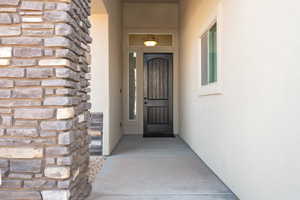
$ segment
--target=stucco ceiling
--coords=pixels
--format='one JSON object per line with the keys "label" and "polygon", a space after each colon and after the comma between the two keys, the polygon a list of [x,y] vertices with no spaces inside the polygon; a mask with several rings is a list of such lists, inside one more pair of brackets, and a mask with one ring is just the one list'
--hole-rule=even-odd
{"label": "stucco ceiling", "polygon": [[126,3],[177,3],[180,1],[178,0],[122,0]]}
{"label": "stucco ceiling", "polygon": [[[107,13],[103,0],[92,0],[92,14],[103,14]],[[128,3],[177,3],[181,0],[123,0],[123,2]]]}

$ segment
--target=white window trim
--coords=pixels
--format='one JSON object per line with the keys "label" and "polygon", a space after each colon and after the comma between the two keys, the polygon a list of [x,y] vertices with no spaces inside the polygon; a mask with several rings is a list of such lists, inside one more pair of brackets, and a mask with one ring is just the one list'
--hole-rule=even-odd
{"label": "white window trim", "polygon": [[[221,4],[220,4],[217,10],[207,21],[207,22],[202,30],[198,40],[198,61],[199,71],[198,78],[199,76],[198,87],[198,95],[199,97],[204,96],[215,95],[219,95],[224,94],[223,89],[222,65],[222,50],[221,46],[222,42],[221,38],[222,34],[222,28],[221,7],[222,9]],[[217,24],[217,81],[204,86],[203,87],[201,78],[202,80],[201,55],[201,46],[202,36],[215,24]]]}

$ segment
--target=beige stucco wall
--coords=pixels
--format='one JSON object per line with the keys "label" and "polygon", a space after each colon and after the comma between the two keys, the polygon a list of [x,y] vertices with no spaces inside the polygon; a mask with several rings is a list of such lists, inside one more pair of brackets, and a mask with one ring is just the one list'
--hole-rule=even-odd
{"label": "beige stucco wall", "polygon": [[300,95],[299,91],[300,87],[299,52],[300,44],[299,40],[300,30],[298,24],[300,18],[299,7],[299,1],[291,1],[287,2],[266,0],[223,0],[222,24],[223,30],[220,40],[222,60],[220,64],[222,68],[223,90],[223,95],[198,97],[198,76],[199,64],[197,59],[198,55],[198,39],[208,19],[217,7],[218,0],[190,0],[181,2],[181,48],[180,93],[181,135],[184,139],[193,149],[242,200],[279,200],[298,199],[300,192],[299,176],[300,163],[298,158],[300,151],[299,105]]}
{"label": "beige stucco wall", "polygon": [[91,37],[93,38],[93,42],[91,46],[92,63],[91,64],[91,73],[92,77],[91,82],[91,97],[92,107],[91,111],[94,112],[103,112],[103,113],[108,111],[107,101],[108,101],[107,97],[108,91],[108,67],[109,63],[108,54],[108,16],[104,14],[93,14],[90,19],[92,24],[91,33]]}
{"label": "beige stucco wall", "polygon": [[107,105],[109,109],[108,116],[109,132],[104,135],[103,139],[104,147],[103,151],[104,155],[109,155],[114,148],[118,142],[122,135],[120,124],[122,115],[122,99],[120,91],[122,87],[122,24],[122,0],[104,0],[105,5],[107,9],[109,17],[109,21],[108,25],[109,29],[109,60],[108,77],[109,91],[108,93],[109,97],[109,101]]}
{"label": "beige stucco wall", "polygon": [[147,28],[168,29],[173,28],[177,28],[178,24],[178,5],[174,3],[124,3],[124,22],[123,24],[125,28],[137,29]]}

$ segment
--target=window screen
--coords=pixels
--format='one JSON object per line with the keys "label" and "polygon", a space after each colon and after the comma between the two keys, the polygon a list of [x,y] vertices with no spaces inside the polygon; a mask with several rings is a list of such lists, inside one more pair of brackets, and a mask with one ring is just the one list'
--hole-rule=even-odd
{"label": "window screen", "polygon": [[217,82],[217,31],[217,24],[215,24],[206,32],[205,32],[201,38],[201,85],[204,86],[213,83]]}

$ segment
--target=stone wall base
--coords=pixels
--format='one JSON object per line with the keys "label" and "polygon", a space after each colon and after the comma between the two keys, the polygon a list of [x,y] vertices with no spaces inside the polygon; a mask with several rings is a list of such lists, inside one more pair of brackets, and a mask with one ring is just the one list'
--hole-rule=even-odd
{"label": "stone wall base", "polygon": [[87,131],[88,127],[90,105],[89,100],[90,46],[91,40],[89,33],[90,23],[88,19],[90,12],[90,0],[0,0],[0,164],[2,183],[0,187],[0,200],[83,200],[89,195],[91,188],[89,181],[89,148],[90,138]]}

